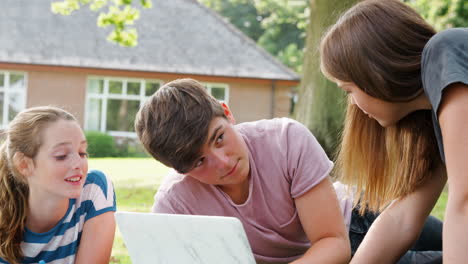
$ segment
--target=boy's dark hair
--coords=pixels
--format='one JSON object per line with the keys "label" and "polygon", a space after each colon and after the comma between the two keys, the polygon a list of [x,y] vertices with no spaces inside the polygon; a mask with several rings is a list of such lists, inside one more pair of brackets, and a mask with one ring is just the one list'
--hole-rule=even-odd
{"label": "boy's dark hair", "polygon": [[179,79],[168,83],[163,86],[148,99],[137,114],[135,122],[135,129],[138,136],[146,150],[157,160],[181,173],[185,173],[192,169],[196,161],[199,157],[201,148],[208,136],[208,129],[211,122],[215,117],[225,117],[224,110],[220,102],[207,93],[203,85],[192,79]]}

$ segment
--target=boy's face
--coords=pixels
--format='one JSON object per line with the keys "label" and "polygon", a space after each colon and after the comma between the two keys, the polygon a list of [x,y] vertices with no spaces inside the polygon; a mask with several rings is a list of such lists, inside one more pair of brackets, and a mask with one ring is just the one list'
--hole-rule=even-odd
{"label": "boy's face", "polygon": [[249,156],[247,146],[243,138],[234,126],[235,122],[230,111],[226,108],[227,119],[222,117],[217,117],[212,120],[209,127],[207,140],[201,149],[201,155],[193,169],[185,174],[196,179],[203,183],[217,185],[222,189],[226,188],[232,190],[237,188],[241,188],[248,182],[249,170]]}

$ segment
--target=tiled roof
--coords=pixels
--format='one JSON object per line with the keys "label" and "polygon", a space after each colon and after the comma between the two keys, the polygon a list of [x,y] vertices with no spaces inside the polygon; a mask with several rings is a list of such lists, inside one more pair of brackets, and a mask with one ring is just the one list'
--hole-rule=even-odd
{"label": "tiled roof", "polygon": [[286,67],[238,30],[215,13],[194,0],[153,0],[153,8],[142,10],[140,18],[136,23],[139,36],[139,44],[134,48],[127,48],[108,42],[105,38],[110,30],[96,27],[96,14],[85,7],[69,16],[55,15],[50,10],[51,0],[2,0],[2,14],[0,18],[0,62],[113,69],[220,76],[288,80],[299,80],[298,75]]}

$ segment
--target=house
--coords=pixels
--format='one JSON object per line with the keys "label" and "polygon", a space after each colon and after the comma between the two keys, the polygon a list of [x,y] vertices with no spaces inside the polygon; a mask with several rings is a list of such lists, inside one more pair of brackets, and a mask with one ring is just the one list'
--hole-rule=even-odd
{"label": "house", "polygon": [[163,84],[174,79],[188,77],[196,79],[205,84],[209,92],[218,99],[227,102],[239,122],[276,117],[289,116],[291,88],[299,83],[298,75],[286,67],[214,12],[194,0],[153,0],[153,8],[142,10],[140,19],[136,23],[140,42],[136,48],[121,47],[105,40],[109,30],[96,27],[96,14],[85,7],[69,16],[55,15],[50,10],[51,0],[3,0],[0,21],[0,126],[4,128],[17,112],[27,107],[42,105],[53,105],[62,107],[73,113],[87,130],[96,130],[122,137],[135,137],[133,125],[135,115],[142,103]]}

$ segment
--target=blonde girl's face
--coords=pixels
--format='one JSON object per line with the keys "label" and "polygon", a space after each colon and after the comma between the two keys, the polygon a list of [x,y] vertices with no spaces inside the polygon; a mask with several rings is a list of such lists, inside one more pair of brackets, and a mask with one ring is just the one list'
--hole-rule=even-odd
{"label": "blonde girl's face", "polygon": [[386,127],[396,124],[399,120],[403,118],[407,113],[401,103],[385,101],[371,96],[367,94],[355,84],[351,82],[336,81],[337,85],[346,92],[350,99],[351,103],[359,107],[368,117],[376,120],[381,126]]}
{"label": "blonde girl's face", "polygon": [[36,156],[29,165],[30,169],[27,178],[30,190],[31,197],[48,199],[45,197],[68,198],[79,198],[86,179],[88,169],[87,152],[86,153],[87,145],[86,140],[81,128],[75,121],[59,120],[49,125],[41,132],[42,140],[42,144]]}

